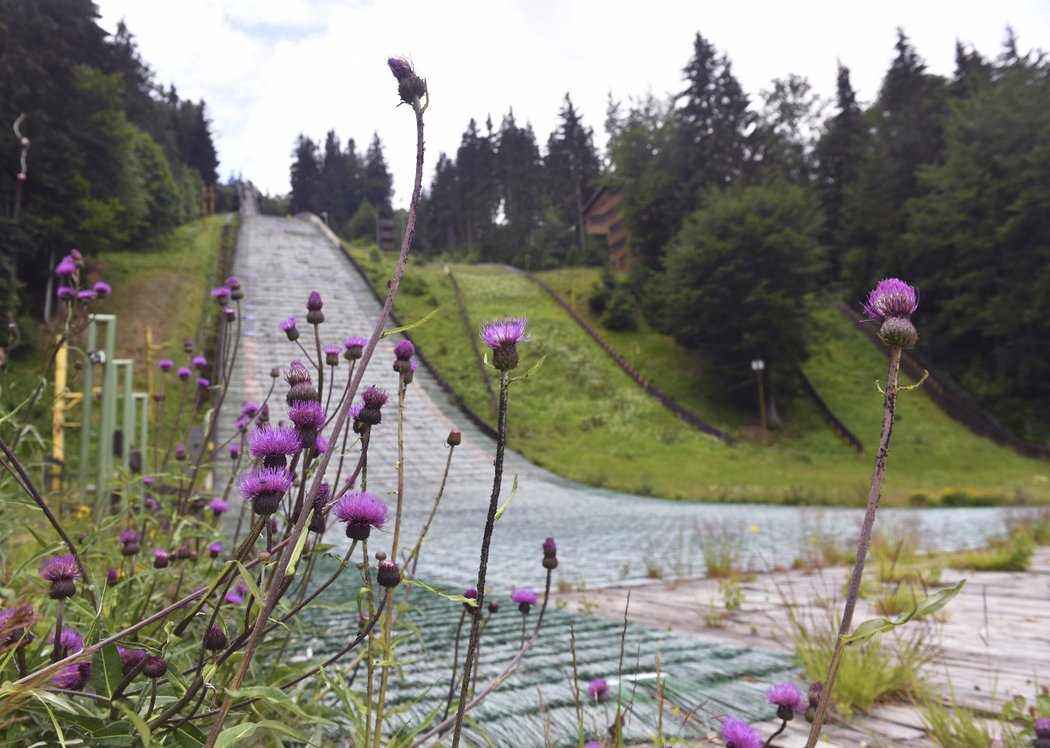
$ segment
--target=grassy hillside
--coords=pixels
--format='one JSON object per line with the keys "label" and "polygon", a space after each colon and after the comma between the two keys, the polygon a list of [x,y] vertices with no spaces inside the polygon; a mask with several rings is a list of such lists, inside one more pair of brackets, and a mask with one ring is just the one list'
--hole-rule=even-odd
{"label": "grassy hillside", "polygon": [[[643,393],[544,291],[526,279],[497,268],[461,265],[451,267],[465,295],[472,330],[465,329],[449,280],[440,264],[411,265],[396,309],[406,323],[441,307],[433,322],[413,332],[423,351],[477,412],[491,418],[491,403],[474,361],[468,338],[483,321],[508,315],[529,317],[533,341],[521,348],[523,368],[547,353],[547,361],[538,376],[513,387],[510,410],[510,444],[530,459],[568,478],[627,491],[683,499],[794,502],[861,503],[866,494],[881,415],[881,402],[873,380],[886,377],[884,356],[831,310],[821,316],[823,348],[805,368],[840,417],[865,441],[866,453],[860,456],[843,444],[805,400],[780,407],[787,426],[768,443],[747,438],[754,417],[725,405],[714,385],[705,382],[703,355],[680,351],[671,339],[640,333],[609,336],[610,341],[633,360],[648,378],[719,427],[727,427],[746,438],[738,447],[729,447],[691,429]],[[905,394],[899,407],[885,500],[902,505],[915,490],[936,495],[949,488],[1037,500],[1050,500],[1050,465],[1021,457],[974,436],[939,412],[921,392]],[[371,250],[351,250],[382,288],[393,260]],[[575,271],[561,271],[568,275],[546,274],[548,282],[568,288],[584,283]],[[576,291],[577,308],[583,307],[584,294]]]}

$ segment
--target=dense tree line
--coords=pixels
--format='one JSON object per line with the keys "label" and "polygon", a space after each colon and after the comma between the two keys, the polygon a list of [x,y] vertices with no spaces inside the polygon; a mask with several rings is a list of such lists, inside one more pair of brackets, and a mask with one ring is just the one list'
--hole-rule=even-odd
{"label": "dense tree line", "polygon": [[748,358],[766,358],[774,383],[789,384],[792,363],[818,342],[806,334],[808,301],[816,292],[831,292],[855,301],[881,277],[900,276],[922,289],[920,356],[962,383],[978,400],[1023,437],[1043,440],[1050,432],[1050,197],[1045,177],[1050,167],[1050,83],[1043,55],[1021,55],[1012,31],[995,61],[957,44],[955,73],[949,78],[933,75],[902,30],[896,41],[896,53],[875,100],[865,108],[858,103],[846,68],[840,65],[833,113],[821,121],[821,107],[805,80],[792,75],[762,92],[760,106],[754,108],[733,76],[729,59],[698,34],[692,58],[683,70],[685,89],[666,103],[649,97],[609,111],[611,170],[603,179],[626,192],[627,218],[639,259],[629,284],[651,324],[684,342],[713,350],[728,372],[745,372]]}
{"label": "dense tree line", "polygon": [[309,211],[325,216],[331,228],[347,238],[376,238],[376,218],[391,216],[392,178],[387,167],[380,138],[375,133],[364,154],[357,152],[355,142],[351,137],[343,148],[335,131],[329,130],[322,147],[305,135],[299,134],[294,147],[290,176],[289,208],[292,212]]}
{"label": "dense tree line", "polygon": [[[200,213],[202,185],[216,183],[217,160],[205,104],[181,99],[174,87],[165,89],[155,83],[149,66],[139,57],[133,37],[123,23],[111,37],[97,25],[98,11],[92,0],[0,0],[0,127],[4,133],[0,147],[0,291],[5,311],[16,305],[19,286],[23,297],[38,299],[49,270],[50,254],[60,256],[74,246],[88,252],[132,248]],[[22,147],[9,128],[20,114],[27,115],[20,129],[29,140],[26,179],[20,179]],[[28,306],[38,312],[38,300]]]}
{"label": "dense tree line", "polygon": [[598,186],[602,162],[594,143],[593,132],[566,93],[556,126],[542,150],[531,124],[520,125],[510,110],[496,129],[490,117],[481,128],[473,118],[469,123],[454,158],[442,153],[438,158],[434,177],[421,210],[420,241],[423,251],[435,253],[463,251],[481,261],[504,262],[531,268],[553,267],[602,260],[604,249],[589,253],[581,217],[582,209]]}

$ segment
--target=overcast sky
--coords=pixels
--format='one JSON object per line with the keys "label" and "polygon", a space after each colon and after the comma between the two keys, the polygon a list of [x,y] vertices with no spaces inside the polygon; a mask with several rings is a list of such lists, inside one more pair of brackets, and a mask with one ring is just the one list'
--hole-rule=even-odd
{"label": "overcast sky", "polygon": [[431,103],[427,113],[427,186],[439,151],[453,155],[471,116],[482,122],[490,114],[496,126],[511,107],[520,126],[530,121],[542,148],[554,126],[564,94],[568,91],[601,146],[608,93],[621,100],[651,92],[661,96],[681,89],[681,70],[690,57],[697,31],[731,58],[733,71],[754,102],[773,79],[793,73],[805,76],[820,94],[833,97],[837,60],[849,67],[859,99],[871,102],[894,55],[895,29],[902,26],[933,73],[952,73],[956,38],[991,58],[998,54],[1008,24],[1018,33],[1021,50],[1050,49],[1050,2],[1039,0],[978,2],[932,0],[716,2],[679,0],[583,1],[535,0],[499,1],[401,0],[381,2],[342,0],[98,0],[102,26],[112,32],[123,17],[161,84],[174,84],[182,97],[207,101],[223,179],[238,173],[272,194],[287,192],[292,145],[300,132],[320,142],[333,127],[343,142],[354,137],[361,152],[378,130],[394,180],[394,206],[404,205],[411,186],[414,152],[414,122],[408,107],[397,108],[396,85],[384,62],[389,55],[407,55],[430,84]]}

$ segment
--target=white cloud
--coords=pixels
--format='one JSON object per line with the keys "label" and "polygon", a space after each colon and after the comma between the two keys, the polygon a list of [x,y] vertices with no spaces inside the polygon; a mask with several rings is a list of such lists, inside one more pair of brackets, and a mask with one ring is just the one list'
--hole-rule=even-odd
{"label": "white cloud", "polygon": [[396,86],[384,62],[389,55],[408,55],[431,84],[432,100],[428,115],[428,163],[431,169],[439,151],[454,153],[469,119],[492,117],[495,127],[512,106],[518,123],[531,122],[542,147],[555,124],[564,93],[568,92],[602,143],[607,93],[619,98],[677,90],[697,31],[728,55],[745,90],[753,97],[774,78],[793,73],[805,75],[822,95],[833,97],[837,59],[850,67],[860,99],[871,101],[894,54],[895,29],[902,25],[934,73],[951,74],[955,39],[974,44],[986,56],[996,56],[1007,24],[1013,24],[1024,49],[1046,45],[1050,32],[1050,5],[1035,0],[974,4],[893,0],[877,4],[844,4],[839,2],[715,4],[680,0],[649,0],[645,3],[542,0],[490,1],[402,0],[398,2],[348,3],[335,0],[184,0],[178,4],[135,0],[99,0],[103,26],[112,29],[123,16],[161,83],[174,83],[182,96],[207,100],[223,173],[239,172],[273,193],[286,191],[293,140],[300,131],[319,141],[333,127],[344,142],[353,137],[361,151],[378,130],[395,180],[395,204],[403,203],[410,188],[414,157],[414,122],[406,107],[397,108]]}

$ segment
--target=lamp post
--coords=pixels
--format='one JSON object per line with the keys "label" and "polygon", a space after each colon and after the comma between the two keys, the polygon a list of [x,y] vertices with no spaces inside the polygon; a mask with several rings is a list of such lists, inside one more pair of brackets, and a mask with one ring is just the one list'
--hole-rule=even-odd
{"label": "lamp post", "polygon": [[758,393],[760,412],[760,422],[762,433],[767,433],[767,419],[764,392],[763,372],[765,368],[765,362],[761,359],[756,359],[751,361],[751,369],[756,373],[758,385]]}

